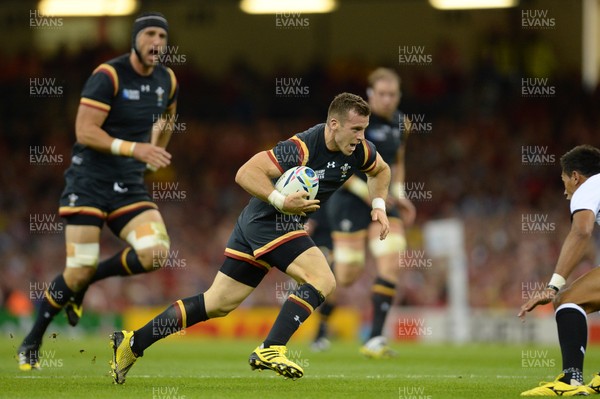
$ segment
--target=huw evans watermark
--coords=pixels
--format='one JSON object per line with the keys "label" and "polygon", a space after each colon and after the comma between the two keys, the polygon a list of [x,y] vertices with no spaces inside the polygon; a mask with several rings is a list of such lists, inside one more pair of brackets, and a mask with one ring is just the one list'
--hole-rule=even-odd
{"label": "huw evans watermark", "polygon": [[178,182],[152,182],[152,199],[155,201],[183,201],[187,199],[187,191],[181,189]]}
{"label": "huw evans watermark", "polygon": [[54,293],[52,297],[55,300],[63,300],[63,291],[55,291],[55,282],[30,282],[29,293],[29,299],[33,302],[37,303],[42,301],[46,295],[46,291],[50,291]]}
{"label": "huw evans watermark", "polygon": [[530,10],[521,10],[521,25],[523,29],[556,29],[556,19],[549,15],[549,10],[528,9]]}
{"label": "huw evans watermark", "polygon": [[537,214],[521,214],[521,228],[522,232],[531,233],[550,233],[555,232],[556,228],[556,223],[549,221],[549,214]]}
{"label": "huw evans watermark", "polygon": [[521,160],[523,164],[536,165],[554,165],[556,162],[556,158],[555,154],[551,154],[548,152],[549,148],[548,146],[521,146]]}
{"label": "huw evans watermark", "polygon": [[180,387],[170,386],[152,386],[152,399],[187,399],[187,396],[180,393]]}
{"label": "huw evans watermark", "polygon": [[427,121],[425,114],[419,113],[414,113],[410,114],[404,114],[402,120],[400,120],[399,127],[401,132],[407,131],[412,134],[417,133],[431,133],[433,129],[433,125],[432,122]]}
{"label": "huw evans watermark", "polygon": [[310,21],[308,17],[304,16],[299,12],[286,12],[282,13],[275,13],[275,25],[276,29],[308,29],[310,26]]}
{"label": "huw evans watermark", "polygon": [[399,268],[416,269],[430,269],[433,265],[433,260],[427,257],[424,250],[414,250],[410,249],[406,250],[400,254],[399,263]]}
{"label": "huw evans watermark", "polygon": [[426,390],[424,386],[406,386],[402,387],[399,387],[398,394],[399,392],[399,399],[433,399],[432,395],[426,393]]}
{"label": "huw evans watermark", "polygon": [[427,65],[431,65],[433,61],[433,57],[432,54],[428,53],[425,46],[415,45],[400,45],[398,48],[399,60],[399,64],[407,66]]}
{"label": "huw evans watermark", "polygon": [[529,98],[547,98],[556,96],[556,87],[550,84],[548,78],[521,78],[521,96]]}
{"label": "huw evans watermark", "polygon": [[29,78],[29,96],[37,98],[45,98],[62,97],[64,94],[64,88],[57,80],[57,78],[48,78],[44,77],[40,78],[36,77]]}
{"label": "huw evans watermark", "polygon": [[309,86],[303,84],[302,78],[283,77],[279,78],[275,78],[275,93],[276,97],[294,97],[298,98],[307,97],[310,95],[310,91]]}
{"label": "huw evans watermark", "polygon": [[554,369],[556,366],[556,359],[550,358],[548,350],[521,350],[521,368],[545,368]]}
{"label": "huw evans watermark", "polygon": [[32,165],[41,165],[45,166],[60,165],[64,163],[63,154],[58,154],[56,146],[29,146],[29,163]]}
{"label": "huw evans watermark", "polygon": [[184,133],[187,129],[187,123],[179,120],[179,114],[154,114],[152,117],[153,129],[157,129],[160,131],[158,133],[164,132],[169,133]]}
{"label": "huw evans watermark", "polygon": [[41,14],[39,10],[29,10],[29,25],[30,29],[58,29],[63,27],[64,22],[62,17],[58,17],[46,15]]}
{"label": "huw evans watermark", "polygon": [[403,318],[398,320],[398,336],[401,337],[427,336],[431,336],[433,332],[431,327],[426,325],[424,318]]}
{"label": "huw evans watermark", "polygon": [[62,233],[64,229],[63,223],[59,221],[56,214],[51,214],[38,213],[34,214],[29,214],[29,227],[30,233],[35,234],[51,234]]}

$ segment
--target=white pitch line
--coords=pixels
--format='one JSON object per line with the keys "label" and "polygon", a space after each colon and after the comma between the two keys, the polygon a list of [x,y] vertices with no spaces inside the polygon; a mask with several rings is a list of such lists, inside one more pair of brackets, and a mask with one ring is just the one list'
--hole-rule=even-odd
{"label": "white pitch line", "polygon": [[[421,375],[411,375],[401,376],[401,377],[414,379],[429,378],[445,378],[449,379],[470,378],[468,379],[477,378],[489,378],[489,375],[479,375],[475,374],[463,375],[446,375],[426,374]],[[531,376],[523,375],[496,375],[495,378],[500,379],[525,379],[532,378]]]}
{"label": "white pitch line", "polygon": [[[368,379],[400,379],[404,378],[411,379],[424,379],[433,378],[456,379],[465,378],[463,379],[484,378],[489,378],[489,375],[479,375],[475,374],[465,375],[448,375],[424,374],[422,375],[366,375],[362,377]],[[215,378],[224,379],[246,379],[250,377],[249,375],[235,375],[226,377],[209,375],[180,376],[174,375],[175,376],[161,375],[134,375],[128,376],[132,379],[139,378],[145,378],[190,379],[211,379]],[[13,377],[19,379],[50,379],[81,378],[81,376],[76,377],[56,375],[20,375]],[[313,375],[305,376],[304,379],[313,379],[352,378],[356,380],[357,376],[350,377],[345,375]],[[523,375],[496,375],[495,378],[500,379],[529,379],[534,377]],[[283,377],[276,375],[264,376],[266,378],[279,379]],[[549,375],[538,378],[553,378]],[[96,376],[99,377],[107,377],[109,380],[108,376]]]}

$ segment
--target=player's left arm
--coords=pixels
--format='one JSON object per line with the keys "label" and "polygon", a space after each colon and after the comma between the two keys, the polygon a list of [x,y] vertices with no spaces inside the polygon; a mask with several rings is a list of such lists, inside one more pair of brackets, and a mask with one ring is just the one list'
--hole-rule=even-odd
{"label": "player's left arm", "polygon": [[287,212],[304,216],[319,209],[320,200],[309,200],[307,192],[298,192],[281,197],[281,203],[273,202],[273,192],[278,193],[273,184],[272,180],[282,175],[281,171],[270,157],[268,151],[262,151],[255,155],[243,165],[241,166],[236,175],[235,181],[250,194],[266,202],[270,203],[279,209]]}
{"label": "player's left arm", "polygon": [[406,197],[405,188],[405,184],[406,170],[405,166],[406,140],[409,135],[410,122],[405,121],[404,144],[399,147],[397,151],[395,164],[392,166],[394,179],[390,187],[390,193],[394,203],[399,209],[403,220],[408,227],[413,224],[416,216],[416,209],[412,202]]}
{"label": "player's left arm", "polygon": [[[160,118],[153,123],[152,127],[150,143],[158,147],[165,149],[170,141],[174,130],[174,125],[176,120],[177,100],[179,89],[178,83],[174,73],[170,68],[166,68],[170,78],[171,86],[169,94],[169,101],[166,110],[162,113]],[[158,169],[148,163],[147,168],[152,171],[156,171]]]}
{"label": "player's left arm", "polygon": [[[168,107],[158,120],[153,123],[152,127],[150,144],[154,145],[161,148],[166,149],[167,146],[171,138],[173,131],[176,112],[176,100]],[[158,167],[151,164],[147,163],[146,167],[148,171],[154,172],[158,171]]]}
{"label": "player's left arm", "polygon": [[166,109],[158,120],[154,122],[152,129],[151,143],[162,148],[166,148],[170,140],[174,130],[174,124],[176,120],[176,116],[177,100],[179,91],[179,87],[177,79],[172,69],[167,67],[166,71],[169,77],[170,82],[167,107]]}
{"label": "player's left arm", "polygon": [[369,190],[369,194],[372,200],[372,207],[371,216],[373,221],[379,222],[381,226],[380,235],[381,240],[385,239],[389,231],[389,220],[388,220],[385,208],[385,198],[387,198],[391,177],[391,171],[389,166],[381,157],[379,153],[376,153],[376,158],[374,167],[365,172],[367,175],[367,185]]}
{"label": "player's left arm", "polygon": [[151,143],[155,145],[166,149],[167,146],[171,138],[173,133],[176,114],[177,102],[175,101],[168,107],[158,120],[154,122],[152,128]]}

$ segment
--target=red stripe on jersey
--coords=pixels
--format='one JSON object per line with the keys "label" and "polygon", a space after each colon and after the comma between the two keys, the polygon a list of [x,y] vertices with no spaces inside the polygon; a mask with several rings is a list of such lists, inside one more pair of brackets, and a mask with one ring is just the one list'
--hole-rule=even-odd
{"label": "red stripe on jersey", "polygon": [[270,150],[266,152],[268,153],[267,154],[271,160],[283,175],[284,171],[285,172],[284,170],[279,163],[273,151],[274,150]]}
{"label": "red stripe on jersey", "polygon": [[80,100],[80,105],[82,105],[99,110],[105,112],[109,112],[111,108],[111,106],[98,101],[82,97]]}
{"label": "red stripe on jersey", "polygon": [[270,242],[262,247],[257,249],[258,250],[253,251],[255,258],[259,258],[265,254],[273,250],[283,244],[287,242],[300,237],[301,236],[308,236],[308,233],[305,231],[293,231],[288,233],[287,233],[280,237]]}
{"label": "red stripe on jersey", "polygon": [[377,163],[377,159],[376,157],[371,165],[367,167],[365,167],[371,158],[373,154],[373,153],[370,146],[369,146],[365,140],[364,139],[361,143],[363,147],[365,156],[364,162],[360,169],[361,171],[365,172],[369,171],[373,169]]}
{"label": "red stripe on jersey", "polygon": [[366,173],[367,172],[371,171],[372,170],[376,167],[377,163],[377,159],[375,159],[375,163],[374,161],[371,166],[369,168],[365,169],[361,169],[361,171]]}
{"label": "red stripe on jersey", "polygon": [[103,73],[109,77],[112,83],[113,87],[113,95],[116,95],[118,90],[118,77],[117,77],[115,69],[105,64],[101,64],[94,72],[95,73]]}
{"label": "red stripe on jersey", "polygon": [[172,69],[168,67],[166,68],[170,76],[171,82],[171,89],[169,95],[169,99],[170,101],[173,97],[175,93],[178,83],[174,73]]}
{"label": "red stripe on jersey", "polygon": [[307,154],[305,152],[305,146],[300,139],[296,137],[293,137],[289,139],[295,144],[298,149],[299,156],[298,165],[305,165],[304,161]]}
{"label": "red stripe on jersey", "polygon": [[246,257],[240,256],[228,251],[228,248],[226,248],[224,254],[227,257],[238,260],[243,261],[253,266],[260,268],[260,269],[268,272],[269,270],[268,268],[261,264]]}

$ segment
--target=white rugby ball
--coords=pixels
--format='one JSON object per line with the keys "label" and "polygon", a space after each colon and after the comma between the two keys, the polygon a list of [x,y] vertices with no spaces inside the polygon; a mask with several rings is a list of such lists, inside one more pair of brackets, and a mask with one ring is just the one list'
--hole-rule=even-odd
{"label": "white rugby ball", "polygon": [[287,170],[283,174],[276,182],[275,187],[281,194],[288,195],[300,191],[306,191],[309,195],[309,199],[312,200],[316,197],[319,187],[319,180],[317,175],[312,168],[304,166],[298,166]]}

